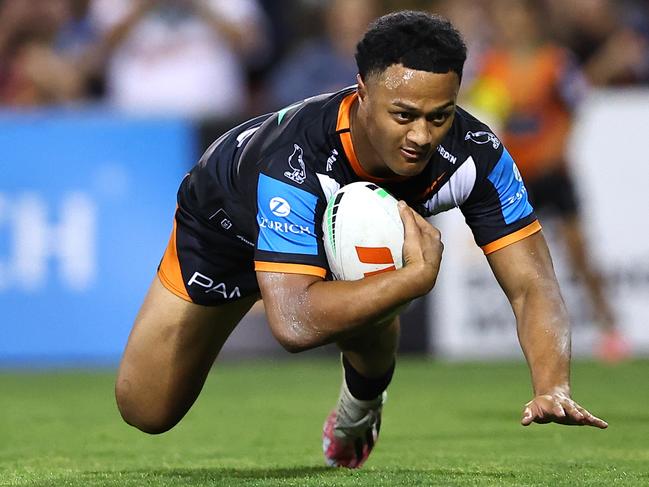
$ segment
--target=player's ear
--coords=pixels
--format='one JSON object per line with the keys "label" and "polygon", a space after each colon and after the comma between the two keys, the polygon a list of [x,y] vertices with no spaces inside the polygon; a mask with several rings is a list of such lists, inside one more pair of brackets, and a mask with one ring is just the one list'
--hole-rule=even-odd
{"label": "player's ear", "polygon": [[367,89],[364,81],[360,74],[357,74],[356,77],[358,88],[357,86],[357,91],[359,99],[360,102],[364,102],[367,95]]}

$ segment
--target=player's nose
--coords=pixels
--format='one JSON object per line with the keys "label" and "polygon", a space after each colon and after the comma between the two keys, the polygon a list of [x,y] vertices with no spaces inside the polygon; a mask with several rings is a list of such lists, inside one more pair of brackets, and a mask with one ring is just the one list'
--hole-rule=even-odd
{"label": "player's nose", "polygon": [[407,140],[410,145],[422,149],[427,149],[432,144],[434,136],[428,122],[424,119],[419,119],[413,123],[407,135]]}

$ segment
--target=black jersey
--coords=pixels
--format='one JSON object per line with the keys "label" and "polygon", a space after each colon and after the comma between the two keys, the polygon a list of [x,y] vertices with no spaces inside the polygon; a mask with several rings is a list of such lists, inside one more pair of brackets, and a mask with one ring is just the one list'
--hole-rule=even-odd
{"label": "black jersey", "polygon": [[[514,161],[498,139],[489,128],[459,107],[452,126],[424,171],[415,177],[376,178],[366,173],[356,158],[350,132],[350,109],[356,98],[356,86],[334,93],[312,97],[276,112],[255,118],[229,131],[213,143],[183,182],[179,191],[177,221],[181,217],[191,228],[196,239],[205,229],[228,239],[233,249],[201,247],[192,253],[236,251],[237,262],[245,262],[248,270],[265,271],[308,274],[325,277],[329,271],[323,245],[321,223],[328,199],[342,186],[360,180],[374,181],[427,217],[457,206],[461,209],[477,243],[487,254],[532,234],[540,229]],[[193,274],[183,269],[182,276],[186,288]]]}

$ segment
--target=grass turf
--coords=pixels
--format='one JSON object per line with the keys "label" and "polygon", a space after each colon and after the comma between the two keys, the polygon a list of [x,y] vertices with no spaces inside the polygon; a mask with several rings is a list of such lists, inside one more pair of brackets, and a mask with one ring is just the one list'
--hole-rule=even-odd
{"label": "grass turf", "polygon": [[529,382],[525,364],[448,364],[402,358],[399,362],[386,407],[380,441],[365,467],[358,471],[324,468],[320,448],[320,425],[337,397],[340,375],[337,360],[290,359],[285,361],[217,364],[194,408],[175,429],[161,436],[148,436],[121,423],[112,395],[113,372],[0,372],[0,486],[19,486],[340,486],[501,485],[506,486],[649,485],[649,361],[635,362],[612,367],[580,362],[573,366],[574,398],[611,423],[608,431],[553,425],[522,427],[518,424],[522,404],[529,399]]}

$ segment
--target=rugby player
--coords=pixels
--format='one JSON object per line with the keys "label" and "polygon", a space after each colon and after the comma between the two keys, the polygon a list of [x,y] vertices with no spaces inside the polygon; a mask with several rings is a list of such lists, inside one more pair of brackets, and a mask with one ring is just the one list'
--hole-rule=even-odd
{"label": "rugby player", "polygon": [[[316,96],[234,127],[212,144],[181,184],[171,237],[155,278],[136,319],[121,362],[116,383],[117,404],[125,421],[147,433],[161,433],[173,427],[193,404],[220,349],[241,318],[261,296],[274,337],[291,353],[335,342],[342,352],[343,378],[338,404],[324,422],[323,445],[326,462],[331,466],[359,467],[366,460],[378,437],[384,394],[393,374],[399,333],[399,319],[382,320],[396,307],[431,291],[436,281],[443,247],[439,232],[422,217],[459,206],[514,310],[521,345],[531,370],[533,397],[523,408],[522,424],[555,422],[604,428],[608,425],[571,399],[569,374],[570,338],[568,319],[540,225],[527,199],[525,187],[509,153],[489,128],[456,105],[466,50],[460,35],[446,19],[421,12],[403,11],[381,17],[371,26],[357,46],[358,84],[336,93]],[[359,180],[371,181],[391,191],[398,199],[405,232],[403,268],[354,281],[332,281],[323,248],[321,222],[327,199],[341,186]]]}

